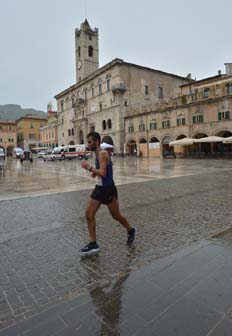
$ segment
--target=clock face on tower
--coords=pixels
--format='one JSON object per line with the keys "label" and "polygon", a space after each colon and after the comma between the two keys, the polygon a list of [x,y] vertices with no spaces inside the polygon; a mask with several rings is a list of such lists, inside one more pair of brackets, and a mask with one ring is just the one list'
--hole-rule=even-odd
{"label": "clock face on tower", "polygon": [[80,59],[78,62],[78,69],[80,70],[82,66],[82,63]]}

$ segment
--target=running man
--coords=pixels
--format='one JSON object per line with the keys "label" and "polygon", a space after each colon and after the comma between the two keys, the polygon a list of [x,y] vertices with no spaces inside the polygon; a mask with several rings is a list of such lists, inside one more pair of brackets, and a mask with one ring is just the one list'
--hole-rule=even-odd
{"label": "running man", "polygon": [[82,167],[90,172],[92,177],[97,179],[97,183],[89,199],[86,210],[86,218],[88,223],[88,227],[90,239],[90,243],[80,250],[80,255],[87,255],[93,253],[99,252],[99,246],[96,240],[96,223],[95,216],[102,203],[103,204],[108,205],[107,206],[112,217],[124,226],[127,231],[127,244],[130,245],[132,244],[135,238],[135,233],[136,229],[131,227],[126,218],[120,213],[118,201],[118,195],[116,187],[114,183],[113,176],[113,172],[111,159],[109,154],[106,150],[102,150],[100,146],[101,142],[101,138],[99,133],[95,132],[92,132],[87,135],[88,145],[92,151],[95,151],[96,155],[96,168],[92,167],[87,161],[82,161]]}

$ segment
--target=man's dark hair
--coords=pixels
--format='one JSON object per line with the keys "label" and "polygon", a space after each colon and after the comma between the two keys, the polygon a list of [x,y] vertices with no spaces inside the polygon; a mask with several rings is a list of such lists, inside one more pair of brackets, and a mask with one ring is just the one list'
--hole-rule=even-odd
{"label": "man's dark hair", "polygon": [[87,136],[87,138],[92,137],[93,140],[95,141],[99,141],[99,145],[101,142],[101,137],[99,133],[95,132],[90,132]]}

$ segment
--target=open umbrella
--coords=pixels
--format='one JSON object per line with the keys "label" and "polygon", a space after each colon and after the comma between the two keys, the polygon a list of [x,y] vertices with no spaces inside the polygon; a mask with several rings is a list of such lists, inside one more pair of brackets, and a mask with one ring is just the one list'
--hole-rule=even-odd
{"label": "open umbrella", "polygon": [[206,137],[198,139],[194,139],[194,143],[211,143],[218,142],[222,142],[224,138],[216,136],[208,136],[210,137]]}
{"label": "open umbrella", "polygon": [[99,146],[103,149],[107,149],[115,147],[114,146],[104,142]]}
{"label": "open umbrella", "polygon": [[185,137],[187,138],[185,138],[178,140],[173,141],[169,143],[169,146],[183,146],[192,145],[193,143],[193,139],[189,138]]}
{"label": "open umbrella", "polygon": [[228,144],[232,143],[232,136],[229,137],[225,138],[224,137],[223,142],[224,144]]}

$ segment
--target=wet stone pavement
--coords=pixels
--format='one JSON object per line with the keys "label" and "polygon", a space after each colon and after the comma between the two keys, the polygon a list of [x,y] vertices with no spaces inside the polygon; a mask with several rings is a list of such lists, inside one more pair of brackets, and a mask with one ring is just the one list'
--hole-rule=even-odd
{"label": "wet stone pavement", "polygon": [[[83,190],[30,197],[7,199],[0,201],[0,336],[37,335],[153,335],[163,336],[210,335],[215,336],[232,335],[232,234],[227,230],[231,228],[232,170],[210,170],[199,174],[169,178],[152,179],[118,186],[121,210],[138,229],[136,242],[130,249],[126,245],[126,234],[118,223],[114,222],[105,207],[101,208],[97,216],[97,231],[100,250],[99,255],[86,258],[80,258],[78,251],[88,239],[84,210],[90,190]],[[214,238],[209,237],[225,230],[225,234],[220,234]]]}

